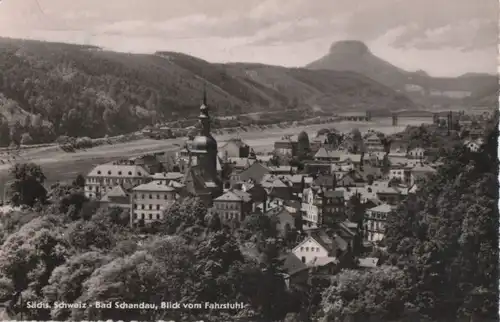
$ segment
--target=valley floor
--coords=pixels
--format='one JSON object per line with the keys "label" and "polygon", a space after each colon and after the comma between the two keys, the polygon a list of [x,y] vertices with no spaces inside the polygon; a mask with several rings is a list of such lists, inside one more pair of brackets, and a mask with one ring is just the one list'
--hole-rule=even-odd
{"label": "valley floor", "polygon": [[[185,138],[162,140],[145,139],[112,145],[104,145],[71,153],[64,152],[56,146],[32,149],[23,153],[18,162],[34,162],[41,165],[49,184],[58,181],[68,181],[74,179],[78,173],[85,174],[98,164],[114,161],[122,158],[157,152],[178,150],[184,144]],[[371,122],[344,122],[328,124],[320,124],[282,129],[278,128],[261,131],[241,132],[237,135],[257,152],[272,152],[274,142],[278,140],[285,135],[295,135],[303,131],[307,131],[311,139],[319,129],[333,127],[342,132],[348,132],[357,127],[362,133],[370,129],[389,134],[402,131],[407,125],[417,125],[431,122],[432,118],[407,118],[401,119],[398,126],[392,126],[390,118],[375,119]],[[0,164],[0,186],[2,190],[8,179],[8,170],[12,164]],[[227,134],[214,137],[220,145],[238,134]]]}

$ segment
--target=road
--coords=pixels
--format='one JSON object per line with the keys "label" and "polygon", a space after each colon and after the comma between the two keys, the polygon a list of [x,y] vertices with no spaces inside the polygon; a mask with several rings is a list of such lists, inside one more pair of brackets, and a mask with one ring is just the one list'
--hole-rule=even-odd
{"label": "road", "polygon": [[[166,151],[174,151],[179,149],[178,145],[184,143],[184,139],[173,139],[161,140],[143,139],[135,141],[113,145],[105,145],[86,150],[73,153],[66,153],[54,147],[41,149],[28,152],[24,157],[23,162],[31,161],[41,165],[49,183],[73,180],[77,174],[87,174],[95,165],[120,159],[126,157],[138,156],[142,154]],[[240,132],[239,137],[252,147],[256,151],[271,151],[274,141],[278,140],[284,135],[295,135],[303,131],[307,131],[311,139],[315,136],[317,131],[322,128],[334,127],[341,132],[348,132],[357,127],[362,132],[372,129],[389,134],[402,131],[408,125],[418,125],[431,122],[432,118],[409,118],[401,119],[399,126],[393,127],[389,118],[375,119],[371,122],[345,122],[304,126],[284,129],[278,128],[269,129],[264,131]],[[11,165],[0,165],[0,189],[8,179],[8,170]],[[215,137],[220,145],[237,134],[228,134]]]}

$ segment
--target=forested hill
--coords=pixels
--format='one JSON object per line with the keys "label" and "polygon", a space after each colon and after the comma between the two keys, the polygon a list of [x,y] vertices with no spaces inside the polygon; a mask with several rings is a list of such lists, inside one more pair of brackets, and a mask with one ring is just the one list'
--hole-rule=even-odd
{"label": "forested hill", "polygon": [[[153,55],[110,52],[95,47],[34,41],[0,38],[0,118],[12,122],[18,121],[38,128],[32,132],[33,139],[43,140],[60,135],[98,137],[132,131],[158,120],[172,120],[195,116],[201,99],[203,86],[207,87],[209,104],[214,105],[214,114],[225,115],[274,110],[279,111],[297,107],[339,110],[355,109],[360,111],[370,109],[411,109],[416,107],[409,99],[382,85],[353,72],[317,71],[251,64],[214,64],[183,54],[167,52],[157,53]],[[0,132],[0,142],[7,132],[5,123]],[[32,119],[25,121],[27,114]]]}

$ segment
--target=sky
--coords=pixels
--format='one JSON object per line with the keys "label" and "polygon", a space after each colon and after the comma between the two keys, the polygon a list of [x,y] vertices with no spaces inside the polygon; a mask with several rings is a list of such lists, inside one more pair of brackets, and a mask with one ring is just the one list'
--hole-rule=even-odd
{"label": "sky", "polygon": [[111,50],[142,53],[150,53],[161,50],[182,52],[213,62],[253,62],[294,67],[304,66],[326,54],[332,43],[341,40],[359,40],[365,42],[374,54],[406,70],[423,70],[434,76],[455,76],[470,72],[496,73],[498,63],[498,0],[492,0],[0,0],[0,36],[95,45]]}

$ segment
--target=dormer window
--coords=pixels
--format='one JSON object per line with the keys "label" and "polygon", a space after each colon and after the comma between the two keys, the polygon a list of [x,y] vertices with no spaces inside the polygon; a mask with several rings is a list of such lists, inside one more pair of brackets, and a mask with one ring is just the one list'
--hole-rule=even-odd
{"label": "dormer window", "polygon": [[118,171],[118,175],[122,175],[122,172],[120,171]]}
{"label": "dormer window", "polygon": [[132,172],[130,171],[129,170],[128,175],[132,175]]}
{"label": "dormer window", "polygon": [[100,176],[101,172],[100,170],[96,172],[98,173],[96,174],[99,174]]}
{"label": "dormer window", "polygon": [[111,175],[113,173],[110,171],[108,171],[108,175]]}
{"label": "dormer window", "polygon": [[142,176],[141,172],[138,172],[138,176]]}

